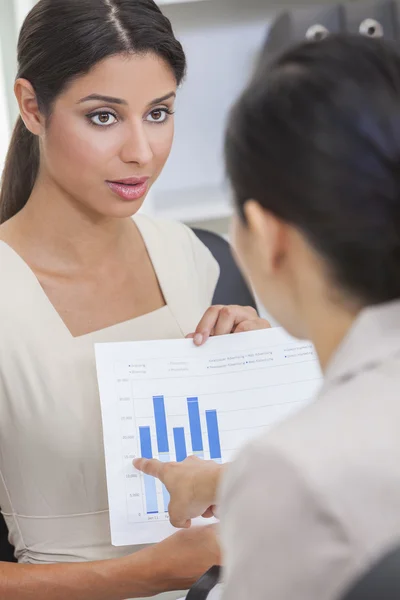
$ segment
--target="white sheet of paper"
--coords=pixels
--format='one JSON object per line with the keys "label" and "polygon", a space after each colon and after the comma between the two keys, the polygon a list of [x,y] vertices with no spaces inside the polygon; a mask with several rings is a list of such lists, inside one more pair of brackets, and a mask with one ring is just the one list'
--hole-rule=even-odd
{"label": "white sheet of paper", "polygon": [[179,460],[190,454],[223,462],[229,461],[245,442],[266,430],[312,401],[323,379],[312,345],[292,338],[279,327],[268,330],[212,338],[200,349],[190,340],[173,340],[95,344],[95,348],[102,414],[112,541],[115,546],[155,543],[175,532],[168,519],[168,492],[157,480],[139,473],[132,467],[132,459],[139,456],[152,456],[164,461]]}

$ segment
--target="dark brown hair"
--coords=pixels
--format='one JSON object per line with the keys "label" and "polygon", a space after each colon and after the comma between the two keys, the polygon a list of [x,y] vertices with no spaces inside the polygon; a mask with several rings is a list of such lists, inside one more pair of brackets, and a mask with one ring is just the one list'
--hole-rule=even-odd
{"label": "dark brown hair", "polygon": [[[155,53],[169,64],[179,85],[184,77],[186,65],[185,56],[181,45],[174,36],[170,22],[162,13],[153,0],[40,0],[30,12],[22,27],[18,44],[18,78],[28,79],[36,93],[39,109],[45,117],[49,117],[55,100],[73,79],[88,72],[100,61],[110,56],[122,53]],[[20,117],[14,129],[3,172],[0,196],[0,222],[6,221],[22,209],[31,194],[39,169],[39,151],[38,138],[28,131]]]}
{"label": "dark brown hair", "polygon": [[299,230],[324,260],[328,271],[340,287],[365,305],[380,303],[400,298],[400,54],[397,46],[388,41],[360,36],[342,35],[328,37],[320,42],[302,43],[272,61],[263,56],[254,78],[234,108],[229,122],[226,139],[226,157],[228,173],[240,213],[248,199],[255,199],[267,210]]}

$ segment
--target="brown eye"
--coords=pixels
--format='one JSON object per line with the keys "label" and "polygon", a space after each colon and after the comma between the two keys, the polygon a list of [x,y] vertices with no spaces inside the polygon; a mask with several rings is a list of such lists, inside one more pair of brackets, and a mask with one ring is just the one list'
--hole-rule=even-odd
{"label": "brown eye", "polygon": [[315,24],[310,27],[307,31],[305,36],[308,41],[316,41],[314,42],[320,41],[325,38],[329,35],[329,30],[325,27],[324,26],[319,24]]}
{"label": "brown eye", "polygon": [[158,108],[154,110],[147,116],[146,120],[153,123],[162,123],[166,121],[171,113],[171,111],[167,108]]}
{"label": "brown eye", "polygon": [[107,124],[109,120],[109,114],[107,113],[103,113],[99,115],[99,121],[103,124]]}
{"label": "brown eye", "polygon": [[369,37],[376,38],[380,38],[384,36],[384,32],[383,27],[379,22],[374,19],[368,18],[361,23],[359,30],[360,34]]}
{"label": "brown eye", "polygon": [[89,115],[89,118],[92,123],[97,126],[102,126],[104,127],[112,125],[117,122],[117,118],[113,113],[106,111],[99,112]]}

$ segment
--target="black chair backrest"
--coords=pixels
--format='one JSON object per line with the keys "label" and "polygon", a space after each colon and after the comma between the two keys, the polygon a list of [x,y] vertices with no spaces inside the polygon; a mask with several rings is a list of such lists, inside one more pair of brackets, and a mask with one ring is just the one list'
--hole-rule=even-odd
{"label": "black chair backrest", "polygon": [[222,237],[214,233],[204,230],[195,228],[193,230],[196,235],[210,251],[219,264],[220,268],[220,277],[215,292],[213,300],[213,304],[250,306],[257,309],[256,302],[235,261],[229,243]]}
{"label": "black chair backrest", "polygon": [[217,566],[214,566],[202,576],[191,589],[186,597],[186,600],[206,600],[208,596],[212,590],[218,583],[220,578],[221,572],[221,567]]}
{"label": "black chair backrest", "polygon": [[346,594],[342,600],[400,600],[400,547],[388,554],[371,568]]}
{"label": "black chair backrest", "polygon": [[8,530],[3,516],[0,513],[0,562],[16,562],[14,555],[14,549],[11,545],[8,540]]}

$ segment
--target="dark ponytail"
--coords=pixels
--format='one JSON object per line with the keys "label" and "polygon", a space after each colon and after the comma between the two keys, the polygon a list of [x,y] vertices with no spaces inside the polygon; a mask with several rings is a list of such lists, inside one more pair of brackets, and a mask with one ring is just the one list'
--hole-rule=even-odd
{"label": "dark ponytail", "polygon": [[[18,44],[18,78],[24,78],[31,83],[36,93],[39,109],[46,118],[50,116],[54,102],[72,80],[88,72],[99,62],[110,56],[123,53],[154,53],[164,60],[170,67],[179,86],[185,74],[186,60],[181,44],[175,39],[170,23],[153,0],[40,0],[29,13],[22,27]],[[0,196],[0,223],[8,220],[24,207],[30,196],[39,171],[39,140],[27,130],[20,117],[15,127],[3,172]]]}
{"label": "dark ponytail", "polygon": [[20,116],[15,126],[9,147],[2,177],[0,196],[0,223],[5,222],[21,210],[26,203],[31,193],[38,173],[39,163],[39,154],[38,139],[25,126]]}

